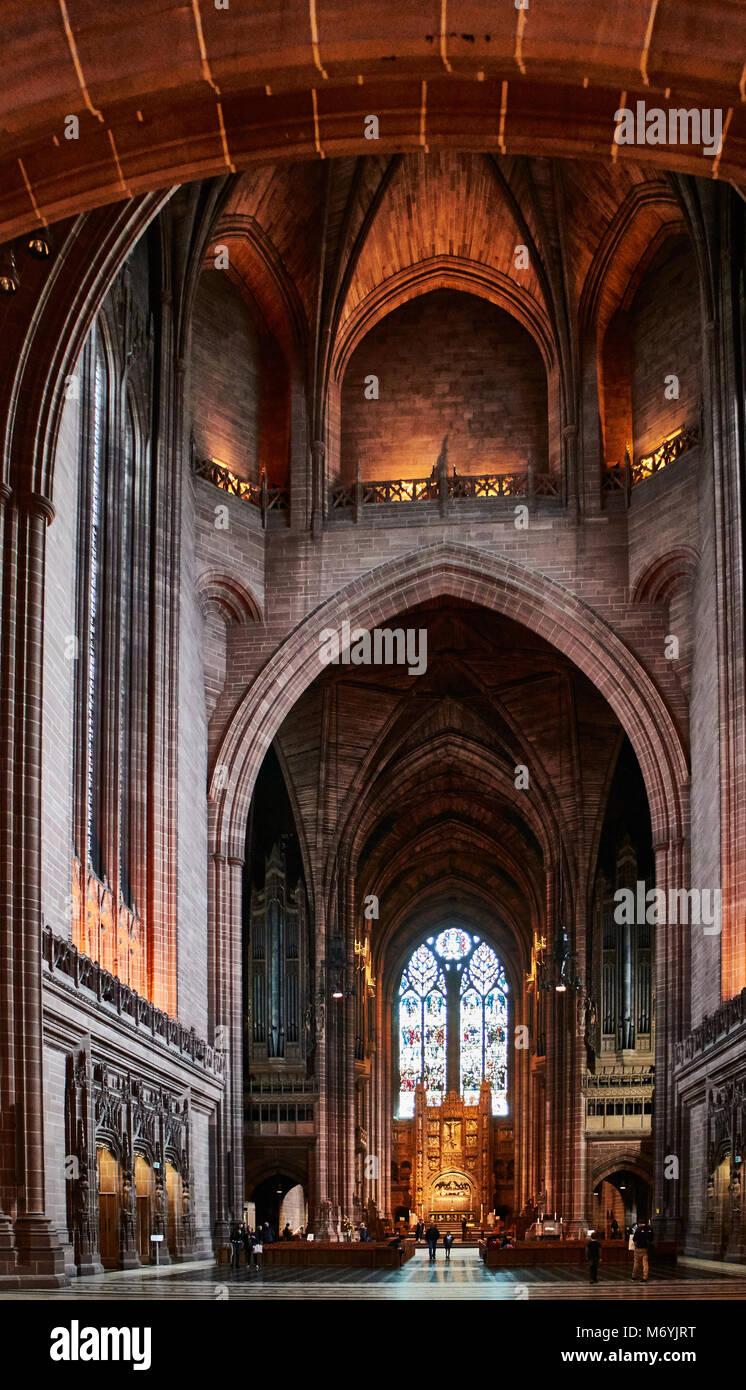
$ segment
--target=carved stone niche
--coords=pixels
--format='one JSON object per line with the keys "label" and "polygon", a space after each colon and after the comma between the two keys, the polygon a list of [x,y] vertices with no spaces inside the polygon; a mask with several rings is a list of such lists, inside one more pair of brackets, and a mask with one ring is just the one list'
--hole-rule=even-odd
{"label": "carved stone niche", "polygon": [[[168,1263],[171,1258],[186,1259],[193,1255],[195,1248],[195,1229],[190,1161],[191,1146],[189,1097],[104,1064],[93,1067],[91,1118],[92,1146],[95,1164],[95,1143],[106,1144],[116,1155],[119,1162],[119,1263],[122,1268],[135,1267],[140,1263],[137,1236],[137,1201],[135,1177],[135,1158],[139,1153],[153,1168],[153,1201],[150,1224],[154,1234],[170,1235],[168,1249],[165,1242],[159,1253],[159,1262]],[[166,1164],[171,1165],[178,1176],[172,1198],[173,1208],[169,1213],[169,1195],[166,1183]],[[94,1166],[92,1187],[96,1191]]]}
{"label": "carved stone niche", "polygon": [[65,1169],[68,1234],[73,1247],[75,1265],[79,1275],[103,1273],[98,1247],[98,1222],[95,1142],[91,1142],[94,1127],[90,1059],[84,1047],[68,1055],[66,1068],[65,1119],[66,1142]]}
{"label": "carved stone niche", "polygon": [[[713,1085],[708,1089],[706,1207],[706,1225],[709,1240],[713,1241],[713,1253],[725,1259],[741,1262],[746,1256],[746,1225],[744,1221],[743,1186],[743,1139],[746,1117],[746,1075],[728,1079],[720,1085]],[[717,1173],[727,1156],[729,1160],[727,1185],[723,1186],[723,1177]]]}

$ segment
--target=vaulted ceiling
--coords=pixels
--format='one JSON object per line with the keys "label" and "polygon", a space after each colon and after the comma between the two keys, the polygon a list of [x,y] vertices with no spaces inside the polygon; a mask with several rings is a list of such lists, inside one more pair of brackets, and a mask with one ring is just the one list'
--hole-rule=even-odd
{"label": "vaulted ceiling", "polygon": [[[559,844],[580,892],[592,872],[613,771],[623,735],[617,719],[587,681],[543,641],[513,623],[451,599],[410,610],[398,626],[427,630],[427,671],[413,679],[404,668],[330,666],[300,699],[276,740],[305,852],[308,881],[318,900],[329,896],[337,875],[351,874],[361,898],[371,892],[380,899],[380,925],[376,934],[381,950],[409,924],[414,929],[459,905],[475,914],[497,914],[524,965],[546,899],[547,877],[557,862]],[[520,764],[531,768],[528,786],[515,774]]]}
{"label": "vaulted ceiling", "polygon": [[531,330],[548,365],[572,358],[570,336],[582,313],[607,322],[661,234],[684,226],[682,208],[671,177],[631,163],[620,165],[445,151],[261,166],[238,177],[228,187],[207,248],[208,265],[217,245],[230,245],[232,276],[247,299],[255,304],[290,355],[293,338],[300,356],[316,360],[315,378],[321,385],[333,375],[340,379],[353,348],[378,320],[416,293],[453,286],[482,295],[504,306]]}

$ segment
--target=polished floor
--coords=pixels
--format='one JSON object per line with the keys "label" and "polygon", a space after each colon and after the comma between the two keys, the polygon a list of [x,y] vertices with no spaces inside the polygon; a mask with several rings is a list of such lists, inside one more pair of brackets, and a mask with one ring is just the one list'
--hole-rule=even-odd
{"label": "polished floor", "polygon": [[165,1268],[113,1273],[80,1279],[72,1287],[54,1292],[35,1293],[29,1290],[2,1294],[5,1299],[124,1300],[339,1300],[484,1300],[491,1301],[546,1300],[664,1302],[746,1299],[746,1277],[713,1274],[682,1266],[653,1272],[647,1284],[635,1284],[617,1269],[601,1271],[598,1285],[590,1286],[586,1270],[541,1268],[486,1271],[476,1249],[455,1249],[448,1264],[441,1251],[434,1265],[429,1263],[426,1250],[421,1250],[399,1270],[312,1270],[263,1272],[219,1270],[210,1262]]}

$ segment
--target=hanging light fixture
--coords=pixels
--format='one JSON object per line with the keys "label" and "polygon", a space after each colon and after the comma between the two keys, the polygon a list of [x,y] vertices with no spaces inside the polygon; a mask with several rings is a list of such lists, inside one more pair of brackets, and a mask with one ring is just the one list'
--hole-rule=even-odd
{"label": "hanging light fixture", "polygon": [[39,260],[46,260],[51,256],[52,246],[51,236],[48,228],[45,227],[30,234],[27,241],[27,248],[30,254],[35,258]]}
{"label": "hanging light fixture", "polygon": [[0,252],[0,293],[7,294],[13,294],[17,292],[20,286],[20,279],[17,269],[13,249],[9,247]]}

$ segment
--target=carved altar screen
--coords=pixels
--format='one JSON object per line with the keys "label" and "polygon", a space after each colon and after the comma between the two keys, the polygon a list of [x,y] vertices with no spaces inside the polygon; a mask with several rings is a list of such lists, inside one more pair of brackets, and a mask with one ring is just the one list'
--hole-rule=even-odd
{"label": "carved altar screen", "polygon": [[[459,928],[448,928],[416,948],[402,975],[399,991],[399,1118],[409,1118],[414,1114],[415,1088],[421,1079],[425,1087],[428,1105],[441,1105],[445,1092],[458,1089],[466,1105],[478,1105],[482,1079],[490,1082],[493,1115],[508,1114],[507,1076],[508,984],[503,967],[494,951],[483,940]],[[452,1063],[448,1059],[454,1048],[448,1046],[449,1033],[459,1039]]]}

